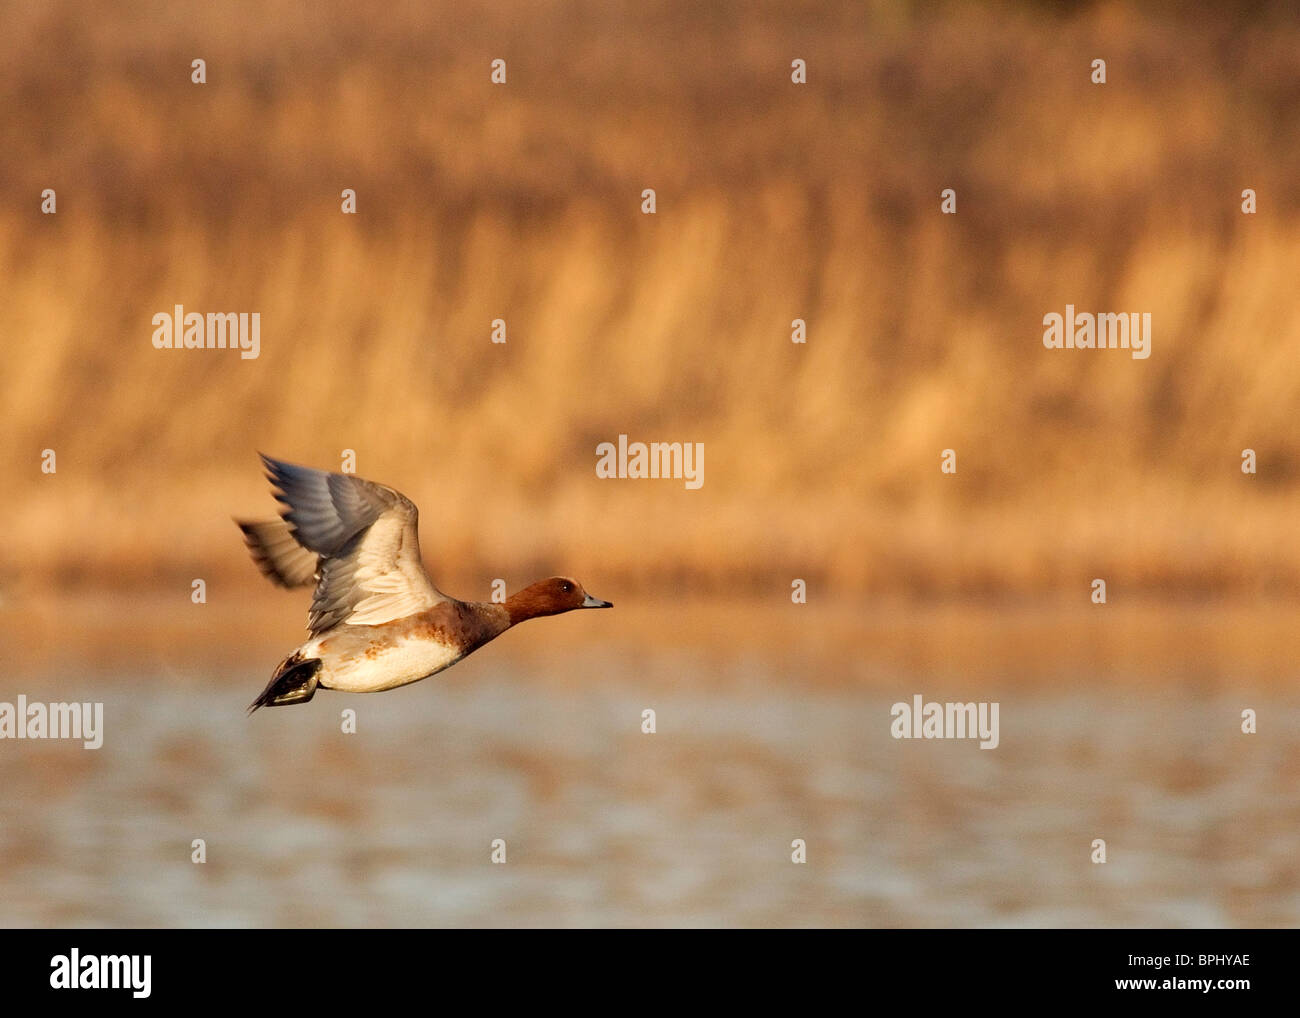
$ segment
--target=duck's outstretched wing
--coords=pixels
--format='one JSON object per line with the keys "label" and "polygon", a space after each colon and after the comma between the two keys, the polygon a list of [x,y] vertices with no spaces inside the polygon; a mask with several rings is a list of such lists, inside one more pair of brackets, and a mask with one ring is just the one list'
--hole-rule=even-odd
{"label": "duck's outstretched wing", "polygon": [[317,578],[319,556],[298,542],[289,524],[282,518],[263,521],[235,521],[241,530],[254,561],[263,574],[274,583],[282,587],[293,588],[314,582]]}
{"label": "duck's outstretched wing", "polygon": [[340,624],[378,625],[425,610],[450,599],[436,589],[423,567],[418,541],[418,509],[409,499],[393,489],[350,475],[326,472],[283,462],[261,455],[278,500],[286,507],[281,513],[296,543],[319,559],[314,571],[317,579],[308,625],[313,636]]}

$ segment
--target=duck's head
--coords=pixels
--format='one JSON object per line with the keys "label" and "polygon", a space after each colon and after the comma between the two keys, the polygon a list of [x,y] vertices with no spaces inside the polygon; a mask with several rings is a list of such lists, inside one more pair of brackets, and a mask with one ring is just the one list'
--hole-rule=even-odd
{"label": "duck's head", "polygon": [[513,624],[531,618],[560,614],[577,609],[612,607],[612,603],[594,597],[586,592],[582,585],[575,580],[565,577],[552,577],[534,583],[513,595],[505,602]]}

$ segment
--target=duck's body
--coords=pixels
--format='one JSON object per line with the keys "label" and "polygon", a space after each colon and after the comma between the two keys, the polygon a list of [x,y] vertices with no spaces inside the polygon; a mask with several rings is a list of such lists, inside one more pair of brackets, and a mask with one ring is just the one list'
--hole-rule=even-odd
{"label": "duck's body", "polygon": [[509,628],[509,617],[504,605],[448,601],[424,612],[377,626],[338,625],[300,647],[301,654],[323,661],[318,683],[325,688],[356,692],[383,691],[423,679],[444,670]]}
{"label": "duck's body", "polygon": [[282,519],[240,524],[254,559],[267,577],[285,587],[316,583],[309,623],[310,639],[282,661],[265,690],[249,708],[305,702],[320,687],[351,692],[378,692],[415,682],[444,670],[522,620],[579,609],[612,606],[591,596],[575,581],[560,576],[537,582],[501,603],[462,602],[435,589],[419,557],[416,506],[398,492],[351,475],[328,473],[263,457],[278,498],[287,507]]}

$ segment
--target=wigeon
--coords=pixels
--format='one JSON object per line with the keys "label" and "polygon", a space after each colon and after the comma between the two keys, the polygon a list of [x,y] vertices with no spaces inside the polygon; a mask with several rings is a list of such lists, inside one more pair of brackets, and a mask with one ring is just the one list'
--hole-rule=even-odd
{"label": "wigeon", "polygon": [[318,687],[353,692],[383,691],[424,679],[447,668],[521,621],[580,609],[612,607],[611,603],[589,595],[577,581],[560,576],[538,581],[500,603],[462,602],[439,592],[424,569],[418,543],[416,506],[398,491],[353,475],[331,473],[262,457],[277,500],[285,505],[278,520],[238,523],[256,563],[267,578],[287,589],[315,582],[308,626],[310,638],[281,662],[264,690],[248,709],[310,701]]}

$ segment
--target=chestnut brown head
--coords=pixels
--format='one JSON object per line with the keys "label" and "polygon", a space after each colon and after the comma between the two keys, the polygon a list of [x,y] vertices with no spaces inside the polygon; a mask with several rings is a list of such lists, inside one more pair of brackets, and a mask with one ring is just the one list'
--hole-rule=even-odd
{"label": "chestnut brown head", "polygon": [[531,618],[560,614],[576,609],[612,607],[612,603],[598,599],[587,593],[580,583],[567,577],[553,577],[532,584],[510,597],[506,602],[512,624]]}

